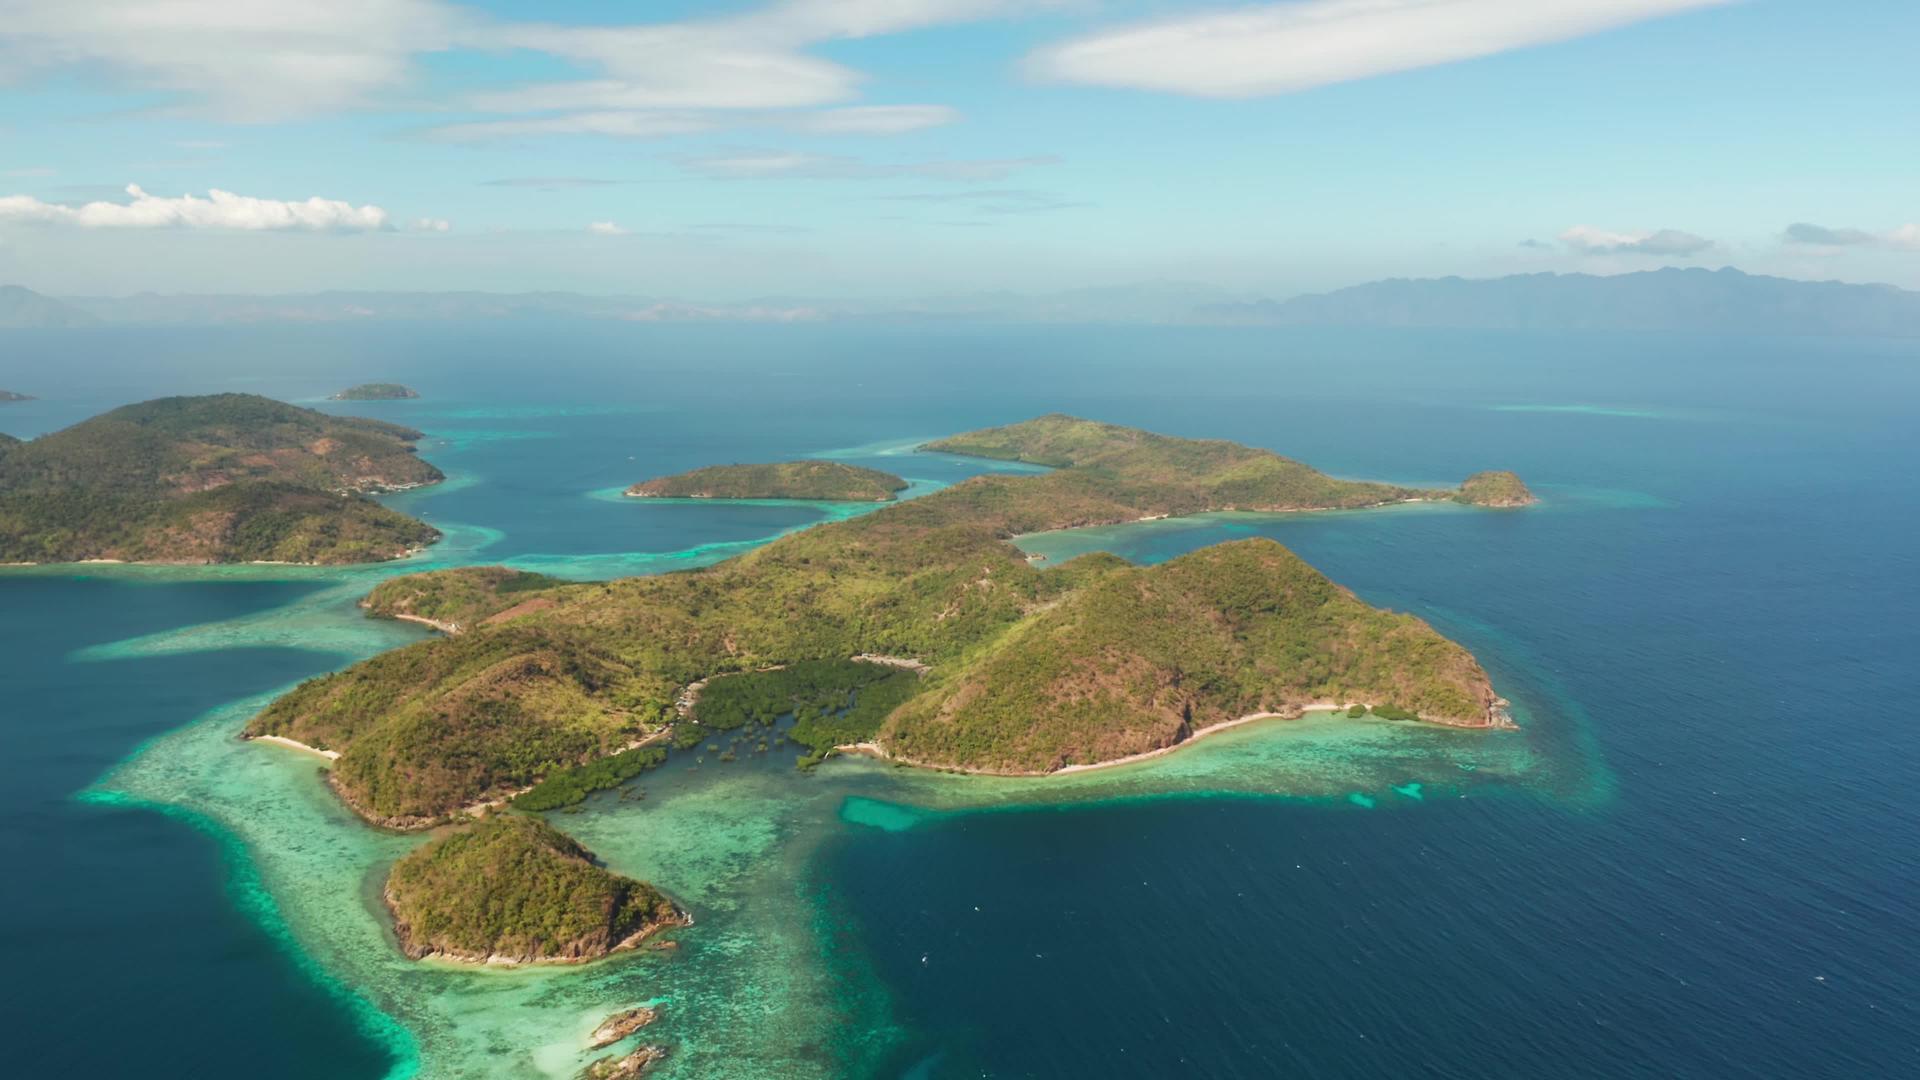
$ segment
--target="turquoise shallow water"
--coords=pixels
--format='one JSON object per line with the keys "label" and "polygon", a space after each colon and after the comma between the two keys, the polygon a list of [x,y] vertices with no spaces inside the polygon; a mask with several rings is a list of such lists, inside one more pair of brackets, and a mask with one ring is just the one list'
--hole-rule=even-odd
{"label": "turquoise shallow water", "polygon": [[[137,355],[114,333],[16,336],[11,355],[66,358],[74,386],[0,417],[0,428],[27,435],[95,411],[101,396],[240,387],[310,399],[357,377],[403,378],[428,396],[356,410],[420,425],[451,482],[401,499],[449,537],[410,565],[351,570],[66,568],[0,572],[8,709],[9,884],[10,1034],[30,1075],[104,1070],[138,1047],[166,1074],[564,1076],[581,1065],[584,1033],[612,1008],[660,1000],[671,1076],[1467,1075],[1888,1075],[1916,1062],[1913,818],[1899,802],[1916,753],[1894,702],[1914,698],[1915,504],[1894,494],[1914,463],[1915,356],[1873,343],[942,328],[507,328],[474,336],[452,328],[152,335]],[[587,579],[700,565],[842,510],[812,505],[625,504],[604,494],[645,476],[717,462],[833,453],[915,477],[917,490],[962,478],[979,465],[903,451],[921,437],[1056,409],[1269,445],[1342,474],[1447,483],[1481,466],[1518,467],[1547,500],[1521,515],[1422,506],[1359,514],[1227,515],[1026,539],[1053,558],[1101,547],[1147,562],[1232,536],[1273,535],[1372,601],[1418,612],[1477,651],[1516,706],[1521,732],[1484,734],[1327,719],[1248,725],[1152,762],[1042,781],[961,779],[842,760],[804,777],[775,755],[672,765],[557,821],[620,870],[657,880],[697,913],[679,948],[571,970],[472,971],[400,960],[371,896],[385,864],[420,840],[364,829],[325,793],[311,757],[230,738],[258,704],[299,678],[420,637],[418,629],[364,620],[353,602],[385,574],[493,560]],[[533,353],[552,357],[531,389],[522,374]]]}

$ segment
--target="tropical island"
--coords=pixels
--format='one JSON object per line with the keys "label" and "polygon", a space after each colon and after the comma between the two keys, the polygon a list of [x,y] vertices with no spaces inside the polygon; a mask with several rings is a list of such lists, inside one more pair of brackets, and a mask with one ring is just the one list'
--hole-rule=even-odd
{"label": "tropical island", "polygon": [[6,390],[0,390],[0,403],[9,403],[30,401],[35,400],[32,396]]}
{"label": "tropical island", "polygon": [[471,567],[400,577],[381,584],[363,603],[371,614],[434,624],[441,635],[305,682],[250,720],[242,736],[295,742],[333,757],[326,782],[363,819],[393,829],[464,823],[396,864],[385,891],[407,954],[473,960],[587,960],[685,918],[654,889],[595,868],[590,853],[530,814],[568,806],[664,762],[667,744],[691,748],[732,729],[784,727],[806,768],[836,752],[857,751],[904,764],[975,773],[1036,775],[1156,755],[1237,723],[1326,709],[1393,722],[1488,728],[1509,725],[1503,701],[1474,657],[1415,616],[1373,608],[1270,539],[1226,542],[1148,567],[1098,552],[1039,569],[1010,542],[1021,533],[1222,509],[1315,510],[1469,498],[1466,493],[1339,480],[1269,451],[1055,416],[930,443],[927,449],[1048,464],[1053,471],[1029,475],[988,474],[845,521],[816,525],[709,568],[598,583],[569,583],[503,567]]}
{"label": "tropical island", "polygon": [[835,734],[905,763],[981,772],[1040,773],[1165,749],[1212,727],[1254,714],[1295,715],[1313,705],[1385,704],[1432,722],[1480,727],[1503,723],[1500,701],[1474,658],[1415,617],[1373,609],[1270,540],[1227,543],[1147,568],[1097,554],[1040,570],[1009,541],[1020,533],[1222,509],[1300,510],[1373,506],[1455,494],[1333,478],[1269,451],[1055,416],[930,444],[930,448],[1060,464],[1044,475],[986,475],[854,519],[812,527],[710,568],[603,583],[565,585],[494,568],[467,568],[394,579],[368,599],[375,614],[418,617],[461,630],[305,683],[258,715],[247,729],[338,753],[329,781],[368,820],[399,828],[427,827],[660,738],[690,719],[679,706],[690,688],[795,664],[879,657],[909,660],[927,671],[898,706]]}
{"label": "tropical island", "polygon": [[635,498],[772,499],[872,502],[892,501],[908,485],[906,480],[884,471],[828,461],[803,460],[766,464],[738,464],[703,467],[683,473],[648,480],[629,487],[624,494]]}
{"label": "tropical island", "polygon": [[1502,470],[1476,472],[1465,480],[1456,496],[1457,500],[1468,504],[1492,508],[1516,508],[1534,504],[1538,500],[1514,472]]}
{"label": "tropical island", "polygon": [[536,816],[497,813],[464,830],[439,837],[399,860],[390,872],[384,892],[401,949],[411,958],[438,957],[484,963],[579,962],[634,947],[654,932],[690,921],[667,897],[649,886],[598,867],[589,851]]}
{"label": "tropical island", "polygon": [[91,560],[180,563],[277,562],[335,564],[390,560],[438,540],[437,529],[378,504],[367,496],[435,483],[444,476],[414,453],[419,431],[375,420],[335,417],[251,394],[222,394],[161,399],[123,407],[30,441],[0,440],[0,563],[73,562]]}
{"label": "tropical island", "polygon": [[331,396],[330,400],[341,401],[371,401],[416,399],[420,396],[417,391],[405,385],[394,383],[366,383],[347,388]]}

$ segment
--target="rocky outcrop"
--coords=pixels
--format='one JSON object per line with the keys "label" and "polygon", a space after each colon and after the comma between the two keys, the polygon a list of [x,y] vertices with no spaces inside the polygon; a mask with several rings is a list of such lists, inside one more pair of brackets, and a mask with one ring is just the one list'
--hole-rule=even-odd
{"label": "rocky outcrop", "polygon": [[665,1048],[649,1044],[624,1056],[612,1056],[598,1060],[590,1064],[579,1074],[582,1080],[626,1080],[637,1077],[666,1056]]}
{"label": "rocky outcrop", "polygon": [[589,1049],[600,1049],[622,1040],[640,1029],[653,1023],[658,1017],[657,1009],[651,1007],[641,1006],[614,1014],[601,1023],[589,1037]]}

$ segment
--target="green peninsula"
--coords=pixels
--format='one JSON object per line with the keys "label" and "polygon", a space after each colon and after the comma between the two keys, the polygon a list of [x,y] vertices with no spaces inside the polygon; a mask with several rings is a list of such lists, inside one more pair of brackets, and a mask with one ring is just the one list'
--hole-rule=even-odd
{"label": "green peninsula", "polygon": [[329,400],[344,401],[370,401],[415,399],[420,396],[417,391],[404,385],[395,383],[366,383],[347,388],[333,395]]}
{"label": "green peninsula", "polygon": [[251,394],[167,398],[126,406],[54,433],[0,449],[0,562],[68,562],[94,559],[151,562],[216,563],[255,561],[349,563],[396,559],[439,538],[436,530],[365,497],[438,482],[443,475],[413,452],[421,432],[379,421],[334,417]]}
{"label": "green peninsula", "polygon": [[[1452,494],[1335,479],[1268,451],[1056,416],[946,440],[931,447],[1056,464],[1043,475],[986,475],[852,519],[812,527],[710,568],[601,583],[545,585],[493,567],[409,576],[383,586],[372,606],[391,615],[425,612],[461,630],[307,682],[251,720],[247,733],[285,737],[340,754],[329,779],[361,815],[398,828],[432,825],[699,721],[681,712],[690,688],[717,678],[811,662],[879,659],[925,671],[911,683],[888,685],[890,709],[856,709],[814,729],[903,762],[980,772],[1041,773],[1167,749],[1215,726],[1258,714],[1293,716],[1316,704],[1371,704],[1431,722],[1476,728],[1505,724],[1504,705],[1474,657],[1416,617],[1372,608],[1271,540],[1225,543],[1149,568],[1097,553],[1042,570],[1009,541],[1020,533],[1230,508],[1284,510],[1362,507]],[[823,669],[806,694],[822,694],[848,677]]]}
{"label": "green peninsula", "polygon": [[542,820],[518,814],[492,814],[469,828],[437,838],[401,859],[390,872],[384,891],[402,951],[414,959],[435,956],[465,961],[498,963],[579,962],[634,946],[658,929],[687,924],[688,918],[658,889],[597,867],[589,851]]}
{"label": "green peninsula", "polygon": [[35,400],[32,396],[6,390],[0,390],[0,403],[4,403],[21,402]]}
{"label": "green peninsula", "polygon": [[652,479],[629,487],[625,494],[631,497],[664,497],[721,499],[793,499],[798,500],[880,502],[893,500],[897,492],[909,486],[904,479],[883,471],[829,461],[803,460],[768,464],[737,464],[705,467],[675,475]]}

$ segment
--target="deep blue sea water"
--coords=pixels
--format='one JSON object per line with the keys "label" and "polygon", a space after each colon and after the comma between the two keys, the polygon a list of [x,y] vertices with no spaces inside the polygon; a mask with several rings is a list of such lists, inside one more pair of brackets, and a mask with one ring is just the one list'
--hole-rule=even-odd
{"label": "deep blue sea water", "polygon": [[[1920,719],[1920,349],[1910,343],[1590,335],[995,327],[672,327],[507,323],[490,326],[47,332],[0,335],[0,384],[46,400],[0,407],[0,431],[33,436],[120,403],[168,393],[244,389],[300,401],[373,377],[412,383],[425,400],[355,407],[428,430],[425,452],[464,485],[421,504],[432,519],[498,530],[486,557],[675,551],[758,539],[817,518],[810,507],[725,507],[697,515],[640,515],[590,493],[699,464],[888,445],[1054,410],[1271,447],[1341,475],[1448,484],[1483,467],[1515,467],[1547,501],[1526,513],[1341,515],[1181,523],[1122,535],[1118,553],[1147,562],[1250,531],[1276,537],[1370,601],[1415,611],[1474,649],[1537,730],[1550,784],[1376,807],[1206,797],[1022,813],[949,815],[904,832],[847,829],[813,867],[910,1032],[896,1071],[917,1076],[1894,1076],[1920,1073]],[[82,804],[71,797],[145,740],[218,705],[339,664],[325,652],[253,649],[97,664],[74,657],[83,647],[294,602],[308,584],[138,584],[78,568],[67,576],[0,576],[1,925],[9,964],[0,1023],[27,1074],[374,1077],[387,1062],[339,1003],[229,900],[229,857],[217,838],[176,817]],[[902,474],[950,481],[954,463],[908,456]]]}

